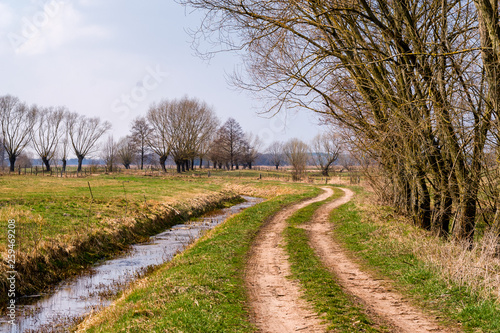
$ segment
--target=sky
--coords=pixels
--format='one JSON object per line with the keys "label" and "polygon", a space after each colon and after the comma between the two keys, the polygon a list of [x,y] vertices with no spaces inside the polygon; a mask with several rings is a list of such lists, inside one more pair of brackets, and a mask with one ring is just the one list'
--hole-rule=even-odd
{"label": "sky", "polygon": [[270,114],[261,114],[265,110],[263,102],[257,96],[235,88],[228,83],[228,75],[241,65],[241,58],[236,54],[227,52],[218,54],[209,61],[201,59],[193,49],[191,36],[187,31],[198,28],[202,16],[170,0],[0,0],[0,95],[12,94],[29,104],[44,106],[66,106],[70,110],[93,117],[97,116],[112,123],[113,127],[110,133],[117,139],[128,134],[132,120],[137,117],[145,115],[150,105],[163,99],[172,99],[186,96],[199,98],[213,107],[222,122],[233,116],[240,124],[244,131],[259,135],[265,146],[275,140],[284,141],[296,137],[308,142],[320,131],[316,115],[306,110],[284,112],[270,119]]}

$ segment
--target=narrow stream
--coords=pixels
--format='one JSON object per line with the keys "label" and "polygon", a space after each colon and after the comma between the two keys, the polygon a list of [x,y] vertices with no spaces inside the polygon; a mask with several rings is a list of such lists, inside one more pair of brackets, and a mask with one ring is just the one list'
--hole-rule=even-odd
{"label": "narrow stream", "polygon": [[203,230],[211,229],[233,214],[237,213],[262,201],[262,199],[258,198],[243,196],[246,201],[237,205],[217,211],[213,213],[186,223],[174,226],[168,230],[152,237],[149,242],[133,245],[128,253],[120,257],[106,261],[96,266],[89,272],[69,281],[60,283],[50,295],[34,296],[29,297],[41,297],[38,301],[19,306],[16,313],[17,326],[13,326],[7,323],[7,317],[0,318],[0,332],[67,332],[67,328],[92,311],[96,311],[109,305],[113,296],[146,271],[149,267],[161,264],[168,261],[177,253],[181,251],[194,240],[200,237]]}

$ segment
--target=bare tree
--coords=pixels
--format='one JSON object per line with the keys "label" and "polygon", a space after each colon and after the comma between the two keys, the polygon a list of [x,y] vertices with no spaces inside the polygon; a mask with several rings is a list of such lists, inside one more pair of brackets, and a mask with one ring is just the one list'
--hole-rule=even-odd
{"label": "bare tree", "polygon": [[56,153],[56,149],[64,130],[64,118],[66,110],[63,106],[58,108],[42,108],[38,110],[37,122],[31,131],[31,139],[33,148],[41,159],[47,171],[51,171],[50,163]]}
{"label": "bare tree", "polygon": [[33,165],[32,161],[33,157],[31,153],[27,151],[23,151],[18,157],[16,160],[15,166],[18,167],[23,168],[32,167]]}
{"label": "bare tree", "polygon": [[3,137],[0,137],[0,167],[3,168],[4,166],[5,161],[6,157],[5,154],[4,141]]}
{"label": "bare tree", "polygon": [[229,164],[228,160],[226,159],[226,155],[221,148],[222,144],[222,140],[219,136],[218,138],[218,132],[215,137],[211,143],[210,142],[210,147],[208,153],[208,158],[212,161],[214,170],[215,169],[217,168],[221,169],[223,165]]}
{"label": "bare tree", "polygon": [[172,111],[170,104],[161,101],[160,103],[151,105],[147,114],[147,120],[151,129],[151,133],[146,138],[148,145],[151,149],[159,158],[159,162],[162,169],[166,172],[166,161],[171,152],[172,146],[172,135],[169,131],[171,127],[170,124],[171,120],[170,115]]}
{"label": "bare tree", "polygon": [[101,153],[101,157],[103,160],[106,166],[108,172],[113,172],[118,159],[118,149],[117,144],[114,140],[113,136],[111,134],[104,143],[102,147]]}
{"label": "bare tree", "polygon": [[18,98],[10,95],[0,97],[0,119],[4,148],[8,156],[10,164],[10,170],[12,173],[15,169],[15,163],[17,158],[23,151],[30,141],[30,132],[34,125],[35,124],[37,115],[36,108],[27,106],[26,104],[21,102]]}
{"label": "bare tree", "polygon": [[[117,156],[119,161],[123,164],[126,169],[130,169],[130,166],[133,162],[136,156],[137,149],[134,142],[130,136],[128,136],[121,139],[117,144]],[[141,165],[143,165],[144,157],[145,156],[141,155]],[[141,151],[141,149],[138,150]]]}
{"label": "bare tree", "polygon": [[229,118],[222,126],[217,133],[216,139],[217,147],[215,147],[219,152],[220,158],[225,161],[229,164],[229,168],[232,169],[236,166],[237,170],[241,161],[242,155],[242,151],[244,144],[244,133],[242,129],[240,124],[233,118]]}
{"label": "bare tree", "polygon": [[213,142],[213,137],[215,133],[212,133],[207,139],[200,143],[198,155],[199,159],[199,169],[203,168],[203,162],[205,158],[209,158],[207,162],[209,167],[210,162],[210,151],[211,145]]}
{"label": "bare tree", "polygon": [[252,166],[259,156],[259,150],[261,149],[262,143],[257,135],[254,136],[253,133],[246,133],[243,141],[242,148],[242,159],[244,166],[248,166],[249,169],[252,169]]}
{"label": "bare tree", "polygon": [[132,123],[131,138],[138,150],[140,155],[140,169],[143,170],[145,157],[147,153],[148,145],[148,138],[152,130],[145,117],[137,117]]}
{"label": "bare tree", "polygon": [[269,160],[276,168],[277,171],[282,163],[284,158],[283,151],[283,143],[281,142],[275,141],[267,148],[267,152],[269,155]]}
{"label": "bare tree", "polygon": [[194,167],[194,158],[199,157],[202,149],[211,138],[218,125],[219,121],[214,112],[206,103],[193,98],[184,97],[180,99],[168,102],[171,106],[171,121],[169,124],[172,135],[172,156],[177,166],[177,171],[180,172]]}
{"label": "bare tree", "polygon": [[[499,126],[500,38],[498,3],[486,0],[429,2],[413,1],[405,3],[382,0],[367,1],[325,1],[181,0],[181,2],[206,11],[199,37],[214,34],[227,49],[248,50],[245,59],[248,72],[238,83],[245,88],[267,92],[274,100],[271,106],[278,110],[285,106],[298,106],[320,113],[345,129],[353,139],[353,146],[377,162],[383,170],[393,204],[402,212],[412,216],[416,224],[445,236],[452,232],[456,238],[473,241],[484,172],[483,155],[488,144],[500,146]],[[231,32],[237,32],[239,38],[232,38]],[[495,204],[500,213],[500,199]],[[454,216],[453,231],[449,227]]]}
{"label": "bare tree", "polygon": [[339,166],[340,164],[342,168],[341,171],[347,170],[345,171],[349,172],[352,171],[357,163],[357,162],[350,152],[340,153],[338,160]]}
{"label": "bare tree", "polygon": [[285,143],[283,150],[284,154],[288,162],[293,168],[293,180],[300,180],[305,172],[306,168],[309,158],[309,146],[305,143],[298,139],[294,138]]}
{"label": "bare tree", "polygon": [[[62,171],[65,172],[66,170],[68,156],[70,148],[70,141],[68,127],[66,126],[65,127],[63,131],[63,134],[58,146],[58,151],[59,157],[62,163]],[[67,125],[67,118],[68,114],[66,114],[66,124],[64,124]]]}
{"label": "bare tree", "polygon": [[98,140],[111,128],[111,124],[107,121],[103,122],[97,117],[90,118],[76,113],[70,113],[68,116],[68,131],[70,140],[75,154],[78,160],[78,172],[82,171],[82,163],[84,158],[88,155],[92,153],[97,149],[96,145]]}
{"label": "bare tree", "polygon": [[320,168],[322,175],[327,177],[329,176],[329,172],[334,163],[338,159],[341,148],[341,144],[339,135],[331,130],[320,134],[319,134],[313,139],[311,147],[312,149],[312,157],[317,167]]}

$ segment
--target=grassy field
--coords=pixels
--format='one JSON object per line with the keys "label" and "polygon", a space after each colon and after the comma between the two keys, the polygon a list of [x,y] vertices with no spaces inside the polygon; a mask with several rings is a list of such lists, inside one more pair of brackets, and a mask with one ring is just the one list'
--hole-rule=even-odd
{"label": "grassy field", "polygon": [[[269,197],[282,193],[292,193],[293,189],[281,186],[272,181],[261,181],[253,177],[238,178],[232,177],[203,177],[193,174],[183,175],[145,176],[141,173],[133,174],[120,173],[113,175],[104,174],[79,178],[63,178],[22,175],[0,176],[0,227],[0,252],[6,257],[7,231],[7,221],[16,220],[16,269],[19,273],[17,290],[21,295],[39,291],[52,283],[76,273],[91,264],[124,249],[129,244],[143,240],[174,223],[188,218],[191,213],[200,214],[207,209],[213,209],[222,201],[228,201],[237,194],[244,194]],[[0,276],[9,270],[4,261],[0,269]],[[6,279],[1,279],[0,289],[6,287]]]}
{"label": "grassy field", "polygon": [[[19,243],[23,251],[30,252],[37,242],[48,240],[52,237],[72,237],[92,229],[106,227],[110,220],[135,215],[160,203],[170,205],[191,200],[201,195],[208,196],[212,194],[233,190],[234,178],[179,177],[175,176],[153,177],[144,176],[140,173],[136,175],[101,175],[82,178],[64,178],[25,176],[8,176],[0,177],[0,225],[4,230],[8,219],[17,219],[20,236]],[[243,180],[237,182],[237,190],[267,196],[265,190],[276,186],[274,182],[259,182],[249,176],[247,171]],[[5,250],[7,233],[0,233],[0,252]]]}
{"label": "grassy field", "polygon": [[[122,175],[116,176],[101,175],[101,176],[81,178],[62,178],[26,176],[16,177],[0,177],[0,226],[5,227],[7,220],[13,218],[18,220],[19,232],[22,238],[18,240],[24,251],[29,251],[38,242],[62,235],[77,235],[90,229],[104,227],[110,219],[134,215],[146,205],[153,205],[160,202],[172,204],[177,201],[190,199],[201,194],[219,193],[223,187],[222,183],[210,182],[205,180],[189,181],[178,178],[171,179],[152,177],[142,177]],[[5,250],[5,241],[6,233],[0,233],[0,251]]]}
{"label": "grassy field", "polygon": [[246,293],[243,277],[247,253],[254,238],[260,227],[268,218],[286,205],[315,195],[320,191],[316,188],[299,185],[289,185],[304,193],[279,196],[246,210],[215,229],[190,248],[144,279],[139,281],[130,289],[123,294],[116,304],[81,325],[80,330],[91,332],[255,332],[256,328],[250,322],[247,305]]}

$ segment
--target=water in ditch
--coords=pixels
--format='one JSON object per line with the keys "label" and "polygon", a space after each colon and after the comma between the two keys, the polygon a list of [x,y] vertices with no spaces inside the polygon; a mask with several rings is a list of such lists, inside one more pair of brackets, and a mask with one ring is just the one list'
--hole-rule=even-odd
{"label": "water in ditch", "polygon": [[130,251],[124,255],[104,262],[92,268],[89,272],[71,280],[60,283],[49,295],[34,295],[29,298],[41,298],[34,302],[19,301],[28,304],[19,306],[16,311],[16,325],[11,325],[6,317],[0,319],[0,332],[67,332],[67,327],[71,326],[85,315],[109,305],[112,297],[149,268],[163,263],[170,260],[175,254],[181,251],[190,243],[201,236],[203,231],[215,227],[231,215],[237,213],[262,201],[258,198],[243,196],[246,201],[228,208],[223,209],[186,223],[177,225],[151,238],[149,242],[133,245]]}

